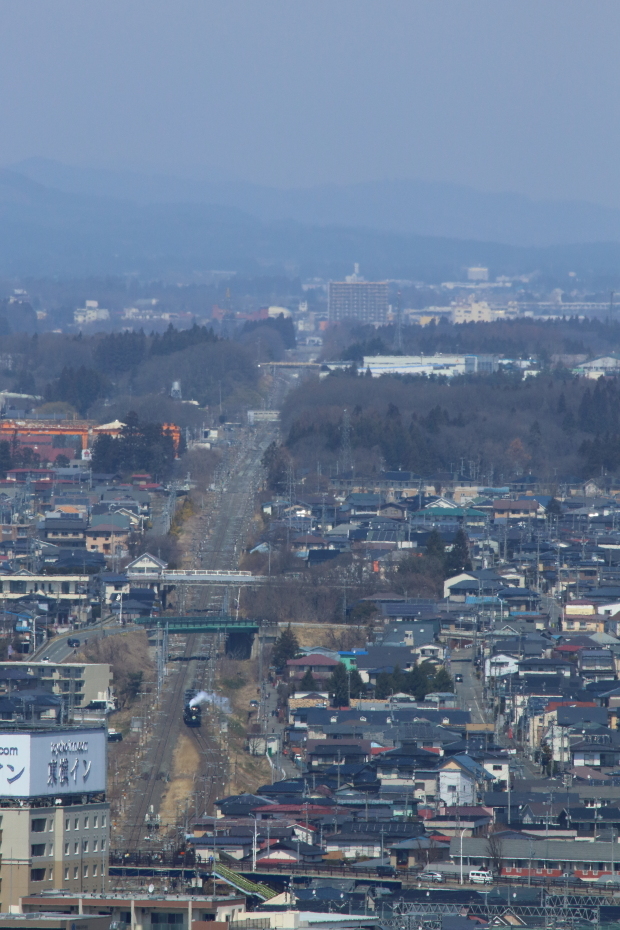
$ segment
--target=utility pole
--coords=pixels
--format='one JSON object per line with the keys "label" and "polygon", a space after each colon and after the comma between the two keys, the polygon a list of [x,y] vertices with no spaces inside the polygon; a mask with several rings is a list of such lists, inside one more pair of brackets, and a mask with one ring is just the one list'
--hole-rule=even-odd
{"label": "utility pole", "polygon": [[396,307],[396,347],[398,351],[402,351],[402,296],[400,290],[397,292]]}

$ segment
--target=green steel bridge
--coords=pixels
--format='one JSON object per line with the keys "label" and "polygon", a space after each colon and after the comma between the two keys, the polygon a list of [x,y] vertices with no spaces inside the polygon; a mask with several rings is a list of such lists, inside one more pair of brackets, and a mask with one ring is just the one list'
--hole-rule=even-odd
{"label": "green steel bridge", "polygon": [[240,618],[224,615],[198,615],[176,616],[163,615],[156,617],[139,617],[134,622],[138,625],[148,628],[154,628],[167,629],[169,634],[187,634],[205,632],[248,633],[254,634],[258,632],[261,621],[257,619]]}

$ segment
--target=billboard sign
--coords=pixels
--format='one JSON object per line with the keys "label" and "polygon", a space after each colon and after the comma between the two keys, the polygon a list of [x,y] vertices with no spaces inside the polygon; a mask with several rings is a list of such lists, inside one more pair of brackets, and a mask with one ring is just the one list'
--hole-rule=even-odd
{"label": "billboard sign", "polygon": [[106,791],[106,762],[107,742],[105,729],[99,728],[87,729],[60,730],[21,732],[0,730],[0,797],[25,797],[47,795],[61,796],[65,794]]}

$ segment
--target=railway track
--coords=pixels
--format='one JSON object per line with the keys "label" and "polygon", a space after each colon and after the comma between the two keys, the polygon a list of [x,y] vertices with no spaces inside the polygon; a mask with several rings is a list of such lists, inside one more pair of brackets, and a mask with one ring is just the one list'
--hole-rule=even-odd
{"label": "railway track", "polygon": [[[158,808],[165,785],[160,776],[172,754],[178,735],[178,731],[175,725],[182,715],[186,677],[186,668],[179,669],[169,698],[165,716],[167,717],[152,747],[149,760],[151,764],[147,782],[139,796],[133,813],[130,832],[127,844],[128,850],[139,848],[145,828],[145,821],[151,805]],[[186,639],[184,655],[191,655],[199,634],[191,634]]]}
{"label": "railway track", "polygon": [[[199,642],[205,643],[202,634],[191,634],[185,639],[183,656],[188,657],[198,652],[209,653],[211,657],[201,672],[197,660],[179,664],[174,683],[161,708],[162,725],[155,731],[148,756],[149,770],[145,785],[139,784],[131,813],[125,824],[127,839],[124,844],[127,851],[132,853],[141,847],[146,827],[146,819],[151,806],[157,814],[166,785],[161,776],[171,768],[173,753],[181,729],[190,736],[204,761],[198,778],[203,780],[205,789],[201,809],[206,810],[226,783],[228,774],[228,757],[222,752],[218,733],[213,733],[213,715],[207,711],[205,725],[199,730],[182,727],[184,693],[187,687],[198,685],[208,690],[214,687],[218,644],[216,634],[211,639],[210,648],[197,649]],[[252,445],[246,440],[225,458],[216,475],[217,491],[209,493],[204,520],[200,520],[193,542],[193,565],[213,569],[228,569],[237,567],[239,556],[248,531],[261,469],[262,452],[274,434],[273,428],[264,428],[253,440]],[[180,614],[192,609],[208,612],[229,611],[228,591],[214,586],[192,588],[181,585],[182,590],[176,590]]]}

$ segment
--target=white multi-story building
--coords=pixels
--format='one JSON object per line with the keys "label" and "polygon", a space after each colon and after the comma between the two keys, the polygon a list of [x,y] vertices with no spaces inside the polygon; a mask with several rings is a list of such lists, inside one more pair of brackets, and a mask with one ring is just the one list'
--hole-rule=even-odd
{"label": "white multi-story building", "polygon": [[6,910],[16,907],[22,897],[54,889],[100,893],[106,889],[109,848],[109,806],[106,800],[106,759],[107,741],[105,727],[60,727],[47,724],[20,725],[0,731],[0,753],[4,759],[0,771],[0,876],[3,906]]}
{"label": "white multi-story building", "polygon": [[79,308],[74,311],[74,322],[78,324],[85,324],[105,320],[109,320],[110,314],[108,309],[100,308],[97,301],[93,300],[86,300],[84,308]]}

